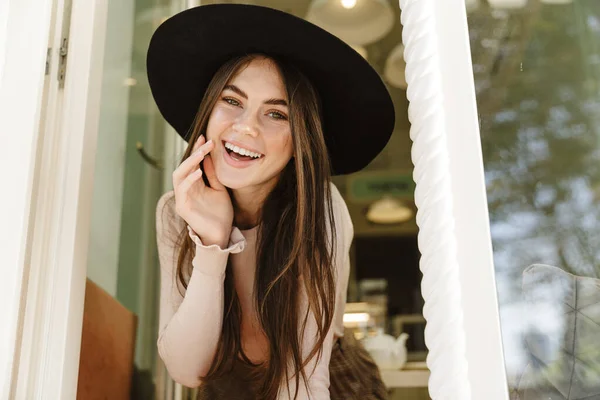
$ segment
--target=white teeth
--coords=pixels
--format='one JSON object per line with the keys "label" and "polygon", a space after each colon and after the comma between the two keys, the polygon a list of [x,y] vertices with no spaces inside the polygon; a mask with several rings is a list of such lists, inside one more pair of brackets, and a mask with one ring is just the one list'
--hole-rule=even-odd
{"label": "white teeth", "polygon": [[228,142],[225,142],[225,147],[241,155],[248,156],[255,158],[260,158],[262,154],[256,153],[251,151],[234,145]]}

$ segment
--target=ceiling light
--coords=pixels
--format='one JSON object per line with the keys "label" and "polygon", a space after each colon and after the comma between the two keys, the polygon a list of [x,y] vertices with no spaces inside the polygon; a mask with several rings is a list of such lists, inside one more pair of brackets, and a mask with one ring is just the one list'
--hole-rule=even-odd
{"label": "ceiling light", "polygon": [[341,0],[341,3],[344,8],[349,9],[353,8],[356,6],[357,0]]}
{"label": "ceiling light", "polygon": [[369,208],[367,212],[366,218],[371,222],[379,224],[396,224],[408,221],[413,215],[413,210],[398,200],[390,197],[383,197],[383,198],[373,203]]}
{"label": "ceiling light", "polygon": [[389,33],[393,26],[396,18],[388,0],[313,0],[310,5],[305,19],[326,30],[351,45],[366,45],[377,41]]}
{"label": "ceiling light", "polygon": [[408,85],[406,81],[405,74],[406,64],[404,58],[404,46],[400,43],[391,51],[385,63],[384,70],[384,78],[389,84],[397,88],[406,89]]}

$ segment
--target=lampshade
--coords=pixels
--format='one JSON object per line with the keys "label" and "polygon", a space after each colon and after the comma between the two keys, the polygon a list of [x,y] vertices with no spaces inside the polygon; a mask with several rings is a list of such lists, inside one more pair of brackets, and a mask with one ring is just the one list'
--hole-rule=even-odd
{"label": "lampshade", "polygon": [[489,3],[491,7],[495,8],[504,9],[515,9],[522,8],[527,4],[527,0],[488,0]]}
{"label": "lampshade", "polygon": [[368,53],[365,47],[364,46],[360,46],[352,45],[351,47],[364,58],[367,59],[368,59]]}
{"label": "lampshade", "polygon": [[391,85],[397,88],[405,89],[408,87],[405,76],[405,72],[406,64],[404,58],[404,46],[400,43],[391,51],[385,63],[384,70],[384,79]]}
{"label": "lampshade", "polygon": [[347,43],[353,45],[366,45],[377,41],[389,33],[393,26],[395,18],[392,8],[387,0],[312,0],[306,18],[310,22],[328,31]]}
{"label": "lampshade", "polygon": [[370,222],[381,224],[395,224],[405,222],[411,218],[413,214],[412,209],[408,207],[398,200],[389,197],[385,197],[371,204],[366,216]]}

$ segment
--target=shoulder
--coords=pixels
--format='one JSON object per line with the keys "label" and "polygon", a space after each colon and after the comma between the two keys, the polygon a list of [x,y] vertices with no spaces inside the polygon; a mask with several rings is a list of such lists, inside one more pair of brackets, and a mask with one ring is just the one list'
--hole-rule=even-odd
{"label": "shoulder", "polygon": [[157,223],[162,223],[167,222],[170,218],[175,216],[175,199],[173,190],[163,194],[160,198],[157,203],[156,210],[156,217]]}
{"label": "shoulder", "polygon": [[157,202],[156,211],[156,226],[158,238],[164,240],[168,234],[173,241],[185,226],[183,221],[176,212],[175,207],[175,198],[173,190],[163,194]]}
{"label": "shoulder", "polygon": [[344,199],[335,184],[331,183],[330,188],[335,227],[338,239],[342,239],[340,242],[344,243],[345,247],[349,248],[354,234],[353,225],[347,205]]}
{"label": "shoulder", "polygon": [[174,195],[174,191],[172,190],[163,194],[159,199],[157,205],[157,209],[163,207],[167,204],[172,203],[174,203],[175,198]]}

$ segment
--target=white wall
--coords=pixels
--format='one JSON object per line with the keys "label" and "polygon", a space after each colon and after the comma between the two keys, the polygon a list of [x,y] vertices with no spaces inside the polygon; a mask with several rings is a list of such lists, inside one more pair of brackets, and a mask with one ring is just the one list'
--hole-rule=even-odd
{"label": "white wall", "polygon": [[117,292],[117,284],[124,172],[129,96],[129,87],[123,82],[131,75],[131,56],[133,36],[135,0],[130,0],[108,1],[108,25],[104,60],[99,130],[98,135],[92,211],[92,223],[88,261],[88,277],[114,297]]}

